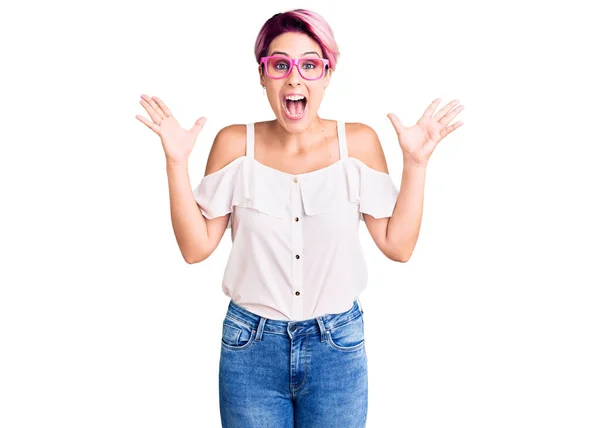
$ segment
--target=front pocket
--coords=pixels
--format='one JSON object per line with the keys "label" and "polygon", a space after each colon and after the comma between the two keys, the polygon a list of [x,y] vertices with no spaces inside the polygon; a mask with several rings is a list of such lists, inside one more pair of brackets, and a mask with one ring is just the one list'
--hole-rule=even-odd
{"label": "front pocket", "polygon": [[229,317],[226,317],[223,323],[221,343],[222,347],[229,350],[242,350],[248,348],[253,344],[256,333],[256,330],[250,326],[246,324]]}
{"label": "front pocket", "polygon": [[364,346],[364,324],[362,314],[352,320],[342,325],[327,330],[327,343],[334,349],[340,351],[354,351],[360,349]]}

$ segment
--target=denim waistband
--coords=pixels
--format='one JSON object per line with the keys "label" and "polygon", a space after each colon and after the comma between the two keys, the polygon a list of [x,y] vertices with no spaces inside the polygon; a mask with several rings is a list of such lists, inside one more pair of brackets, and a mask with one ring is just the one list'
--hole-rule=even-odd
{"label": "denim waistband", "polygon": [[328,314],[305,320],[297,321],[287,321],[270,319],[254,313],[238,305],[232,300],[230,300],[227,311],[226,317],[231,317],[235,319],[239,322],[242,322],[255,329],[259,332],[259,337],[263,332],[276,333],[293,333],[294,335],[316,333],[324,334],[324,330],[328,330],[344,324],[362,315],[362,309],[359,305],[358,300],[354,301],[352,307],[348,310],[344,312],[335,314]]}

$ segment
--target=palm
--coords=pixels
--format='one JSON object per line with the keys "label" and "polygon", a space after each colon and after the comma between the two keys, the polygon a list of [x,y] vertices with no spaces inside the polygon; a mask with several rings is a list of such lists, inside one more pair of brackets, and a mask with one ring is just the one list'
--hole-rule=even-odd
{"label": "palm", "polygon": [[408,127],[404,127],[396,115],[390,113],[388,115],[396,131],[401,149],[405,157],[416,164],[425,165],[428,161],[438,143],[450,133],[462,125],[464,123],[460,122],[447,126],[448,124],[464,107],[460,106],[455,109],[450,111],[459,101],[455,100],[447,105],[434,116],[433,113],[441,100],[437,99],[432,102],[423,115],[414,126]]}
{"label": "palm", "polygon": [[169,150],[169,155],[176,157],[183,156],[190,153],[195,143],[196,137],[188,130],[183,129],[174,117],[170,116],[161,121],[160,126],[160,135],[163,146],[166,150]]}
{"label": "palm", "polygon": [[151,117],[152,121],[138,115],[135,117],[160,136],[162,145],[168,160],[180,162],[187,159],[194,146],[198,135],[206,121],[205,117],[199,118],[194,124],[190,130],[183,129],[180,125],[164,102],[157,97],[149,97],[143,93],[141,102],[144,107]]}

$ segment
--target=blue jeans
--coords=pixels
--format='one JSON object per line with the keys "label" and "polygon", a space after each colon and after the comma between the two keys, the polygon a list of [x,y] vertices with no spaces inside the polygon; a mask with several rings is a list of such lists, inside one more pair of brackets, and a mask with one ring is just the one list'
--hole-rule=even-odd
{"label": "blue jeans", "polygon": [[303,321],[272,320],[253,313],[236,304],[231,299],[223,324],[219,372],[219,400],[222,428],[364,428],[366,424],[368,399],[367,360],[364,337],[363,311],[356,300],[348,311],[336,314],[329,314]]}

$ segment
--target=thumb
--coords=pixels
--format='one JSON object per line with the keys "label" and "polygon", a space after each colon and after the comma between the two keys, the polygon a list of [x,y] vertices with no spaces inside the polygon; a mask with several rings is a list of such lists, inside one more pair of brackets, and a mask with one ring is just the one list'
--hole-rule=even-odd
{"label": "thumb", "polygon": [[204,117],[200,117],[194,124],[190,130],[191,134],[195,140],[202,129],[207,120],[208,119]]}
{"label": "thumb", "polygon": [[400,135],[403,130],[404,132],[405,127],[404,126],[396,115],[392,113],[390,113],[387,115],[395,129],[397,134]]}

